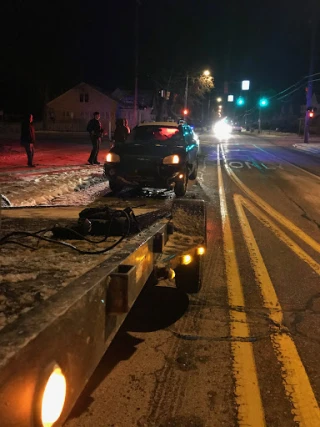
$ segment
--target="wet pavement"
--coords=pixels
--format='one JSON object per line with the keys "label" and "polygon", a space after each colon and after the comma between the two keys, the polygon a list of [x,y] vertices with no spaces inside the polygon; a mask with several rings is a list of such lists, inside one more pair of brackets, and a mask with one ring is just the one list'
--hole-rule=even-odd
{"label": "wet pavement", "polygon": [[[320,158],[295,148],[291,142],[282,144],[267,138],[241,135],[219,140],[208,134],[201,137],[201,157],[197,182],[190,182],[186,198],[207,200],[207,235],[208,247],[202,288],[199,294],[188,295],[178,290],[167,280],[154,287],[146,287],[93,375],[65,425],[69,427],[168,427],[216,427],[225,426],[320,427],[320,372],[319,365],[320,341],[318,335],[320,324]],[[96,206],[107,202],[111,207],[138,206],[155,207],[171,204],[174,196],[163,198],[138,196],[129,192],[116,196],[110,192],[106,183],[100,182],[74,193],[55,197],[51,203]]]}
{"label": "wet pavement", "polygon": [[207,200],[207,225],[208,249],[203,287],[198,295],[185,295],[163,281],[157,288],[145,289],[96,371],[66,424],[67,427],[186,426],[253,426],[291,427],[299,425],[307,427],[320,425],[320,374],[318,359],[320,348],[319,331],[320,239],[320,160],[316,157],[274,143],[266,139],[246,136],[233,136],[227,140],[219,140],[208,134],[201,137],[202,155],[198,178],[201,188],[197,189],[196,196]]}

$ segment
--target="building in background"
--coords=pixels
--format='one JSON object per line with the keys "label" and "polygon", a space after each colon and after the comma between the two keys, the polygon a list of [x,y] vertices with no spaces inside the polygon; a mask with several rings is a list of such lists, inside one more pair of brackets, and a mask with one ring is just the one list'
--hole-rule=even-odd
{"label": "building in background", "polygon": [[[124,118],[128,120],[129,126],[131,128],[135,126],[134,119],[134,91],[124,90],[117,88],[112,94],[112,98],[118,100],[117,118]],[[155,120],[154,107],[154,92],[146,90],[139,90],[138,99],[138,123],[145,121],[151,121]]]}
{"label": "building in background", "polygon": [[109,133],[113,131],[115,127],[116,114],[118,109],[119,102],[99,88],[82,82],[54,99],[47,103],[46,107],[45,122],[45,128],[49,130],[64,131],[86,131],[86,127],[89,120],[93,117],[95,110],[100,112],[102,125]]}

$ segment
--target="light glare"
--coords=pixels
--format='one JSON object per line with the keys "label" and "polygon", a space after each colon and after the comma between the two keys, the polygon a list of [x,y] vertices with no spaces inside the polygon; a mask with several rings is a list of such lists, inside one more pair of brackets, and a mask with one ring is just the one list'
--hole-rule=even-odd
{"label": "light glare", "polygon": [[192,258],[191,255],[187,254],[189,255],[184,255],[182,258],[182,264],[184,265],[188,265],[192,262]]}
{"label": "light glare", "polygon": [[65,400],[66,394],[66,381],[65,377],[60,368],[56,366],[50,376],[45,387],[42,399],[41,414],[41,419],[43,427],[50,427],[57,421],[60,416],[62,412]]}

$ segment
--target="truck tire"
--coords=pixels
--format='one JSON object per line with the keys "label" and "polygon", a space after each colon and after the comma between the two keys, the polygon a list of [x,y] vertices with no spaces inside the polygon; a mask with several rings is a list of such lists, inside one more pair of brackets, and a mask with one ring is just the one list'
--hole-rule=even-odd
{"label": "truck tire", "polygon": [[192,294],[197,293],[201,290],[201,267],[200,260],[196,259],[194,262],[189,265],[179,265],[175,270],[175,283],[177,288],[183,292]]}
{"label": "truck tire", "polygon": [[195,180],[197,178],[198,168],[198,158],[195,163],[192,171],[190,175],[189,174],[189,179],[191,180]]}
{"label": "truck tire", "polygon": [[117,193],[119,193],[123,188],[123,186],[118,180],[114,179],[109,179],[109,186],[112,192]]}
{"label": "truck tire", "polygon": [[177,181],[174,188],[175,195],[178,197],[183,197],[186,193],[188,181],[188,175],[186,172],[185,177],[182,181]]}

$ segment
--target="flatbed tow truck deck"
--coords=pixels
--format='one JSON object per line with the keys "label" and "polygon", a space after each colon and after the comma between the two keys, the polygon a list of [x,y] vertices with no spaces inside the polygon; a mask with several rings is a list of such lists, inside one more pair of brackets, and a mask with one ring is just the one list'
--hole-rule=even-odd
{"label": "flatbed tow truck deck", "polygon": [[[155,283],[158,277],[176,277],[176,286],[188,292],[196,292],[200,289],[202,260],[205,250],[206,227],[205,206],[203,200],[181,200],[173,203],[170,209],[141,208],[133,209],[137,218],[143,218],[145,227],[141,232],[126,238],[108,252],[98,255],[82,255],[67,247],[31,238],[18,241],[25,244],[33,241],[36,250],[11,244],[0,245],[0,402],[1,426],[45,427],[62,425],[80,394],[146,283]],[[44,208],[9,208],[2,210],[2,223],[1,236],[13,231],[26,231],[34,233],[41,229],[48,229],[56,223],[67,226],[78,218],[81,207],[48,207]],[[67,241],[83,250],[94,251],[111,246],[120,237],[110,237],[106,242],[93,245],[85,240]],[[57,383],[50,401],[46,400],[47,391],[55,378]]]}

